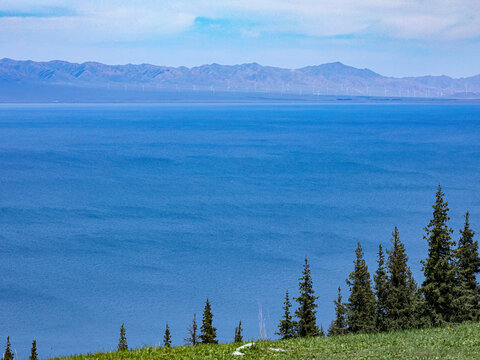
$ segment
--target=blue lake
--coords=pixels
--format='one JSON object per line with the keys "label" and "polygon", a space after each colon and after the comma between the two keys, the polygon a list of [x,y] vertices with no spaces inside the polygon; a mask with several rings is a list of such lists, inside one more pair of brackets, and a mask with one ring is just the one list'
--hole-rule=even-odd
{"label": "blue lake", "polygon": [[175,344],[183,344],[194,312],[200,319],[207,296],[211,301],[219,339],[223,342],[232,341],[236,324],[242,319],[246,339],[259,337],[258,313],[261,306],[268,336],[273,339],[281,313],[285,289],[295,296],[305,254],[309,257],[319,306],[318,319],[325,329],[333,317],[333,302],[339,284],[347,297],[345,279],[351,270],[357,241],[361,241],[371,273],[376,270],[375,256],[379,242],[387,247],[394,225],[398,225],[417,282],[422,280],[420,260],[427,254],[422,228],[428,224],[437,184],[441,183],[446,193],[456,239],[466,210],[470,210],[472,227],[480,233],[480,106],[432,105],[243,105],[169,104],[157,105],[0,105],[0,345],[3,349],[8,334],[20,358],[27,358],[32,338],[37,339],[40,357],[115,349],[121,324],[124,320],[130,347],[160,344],[168,320]]}

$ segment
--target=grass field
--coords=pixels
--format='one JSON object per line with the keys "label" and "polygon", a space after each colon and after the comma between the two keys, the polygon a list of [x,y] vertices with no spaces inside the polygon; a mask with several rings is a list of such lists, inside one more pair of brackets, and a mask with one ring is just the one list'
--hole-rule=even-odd
{"label": "grass field", "polygon": [[[474,323],[442,328],[419,330],[400,331],[387,333],[349,335],[324,338],[310,338],[281,341],[263,341],[257,342],[255,347],[244,350],[244,356],[233,356],[232,353],[240,344],[202,345],[197,347],[181,346],[169,349],[148,347],[124,352],[112,352],[73,356],[61,359],[75,360],[86,359],[90,360],[127,359],[149,360],[158,359],[310,359],[480,359],[480,323]],[[268,348],[283,348],[286,352],[271,352]]]}

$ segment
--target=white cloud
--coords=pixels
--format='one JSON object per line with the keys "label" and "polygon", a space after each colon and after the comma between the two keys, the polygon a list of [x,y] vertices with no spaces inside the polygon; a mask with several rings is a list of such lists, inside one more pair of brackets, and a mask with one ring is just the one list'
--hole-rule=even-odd
{"label": "white cloud", "polygon": [[[140,0],[136,1],[118,0],[43,0],[40,7],[38,0],[3,0],[0,4],[0,27],[0,42],[31,38],[47,41],[60,41],[95,42],[152,40],[181,33],[193,28],[196,17],[249,20],[237,29],[232,29],[241,35],[258,37],[262,35],[295,34],[319,37],[325,37],[354,34],[360,37],[380,36],[389,38],[440,40],[470,39],[480,37],[480,1],[474,0],[335,0],[225,0],[221,1],[207,0]],[[36,13],[40,16],[24,16]],[[48,13],[48,18],[40,15]]]}
{"label": "white cloud", "polygon": [[270,30],[283,31],[288,31],[315,36],[330,36],[350,34],[387,36],[395,38],[416,39],[429,39],[436,37],[440,39],[458,39],[480,37],[480,1],[472,0],[438,0],[434,1],[416,0],[336,0],[303,0],[299,1],[289,0],[266,0],[262,1],[245,0],[227,2],[233,7],[245,12],[250,16],[265,17],[265,28],[269,29],[268,19],[276,18],[275,27]]}
{"label": "white cloud", "polygon": [[[179,10],[174,6],[161,6],[157,3],[143,4],[139,2],[99,1],[89,1],[91,0],[69,2],[63,1],[47,0],[39,7],[28,1],[9,1],[0,5],[0,10],[11,16],[0,17],[0,39],[18,39],[32,37],[37,38],[42,37],[47,41],[52,41],[66,39],[79,42],[127,41],[143,40],[178,33],[186,30],[192,26],[197,15],[191,12]],[[68,9],[69,11],[58,11],[58,9]],[[42,14],[48,14],[45,18]],[[59,15],[55,16],[57,10]]]}

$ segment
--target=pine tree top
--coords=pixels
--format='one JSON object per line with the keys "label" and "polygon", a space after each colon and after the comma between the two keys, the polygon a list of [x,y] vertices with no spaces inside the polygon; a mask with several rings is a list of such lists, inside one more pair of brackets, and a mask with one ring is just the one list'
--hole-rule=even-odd
{"label": "pine tree top", "polygon": [[407,280],[407,272],[409,269],[407,265],[408,258],[406,254],[405,248],[403,244],[400,239],[399,234],[397,227],[395,227],[391,240],[392,246],[390,250],[387,250],[388,258],[387,262],[388,264],[388,271],[390,275],[390,281],[391,287],[395,288],[399,286],[406,286]]}
{"label": "pine tree top", "polygon": [[456,260],[456,274],[458,285],[457,295],[455,300],[456,320],[460,321],[475,320],[480,317],[480,288],[477,280],[477,276],[480,272],[480,261],[478,245],[478,241],[474,240],[474,232],[470,227],[468,210],[465,215],[465,220],[464,227],[460,231],[461,236],[458,243],[458,247],[455,252]]}
{"label": "pine tree top", "polygon": [[381,244],[379,246],[377,264],[378,265],[375,276],[374,275],[376,289],[379,290],[377,286],[384,286],[387,281],[386,276],[385,260],[385,256]]}
{"label": "pine tree top", "polygon": [[363,250],[360,243],[358,241],[357,246],[355,252],[356,258],[353,263],[354,263],[354,271],[349,275],[349,279],[347,279],[347,283],[350,287],[355,288],[368,285],[371,290],[371,282],[370,275],[368,271],[368,267],[364,259],[364,255]]}
{"label": "pine tree top", "polygon": [[350,294],[348,304],[348,325],[350,330],[354,332],[372,332],[375,328],[375,297],[371,285],[371,281],[367,266],[363,257],[363,251],[360,243],[357,243],[357,247],[355,251],[356,257],[354,261],[354,269],[349,275],[349,277],[346,281],[350,288]]}
{"label": "pine tree top", "polygon": [[335,316],[336,314],[335,320],[333,320],[328,329],[328,335],[338,335],[345,334],[347,330],[346,313],[347,313],[346,304],[342,302],[341,288],[338,286],[338,293],[337,298],[334,302],[335,310]]}
{"label": "pine tree top", "polygon": [[454,243],[451,239],[451,235],[454,230],[448,227],[447,223],[450,219],[448,212],[449,211],[448,202],[444,200],[444,194],[441,189],[440,184],[438,186],[435,203],[433,206],[433,216],[428,225],[424,229],[426,233],[424,237],[428,242],[430,247],[429,250],[430,256],[442,258],[446,256],[450,256],[449,252],[450,248]]}
{"label": "pine tree top", "polygon": [[377,325],[377,329],[382,330],[387,330],[386,320],[387,316],[386,306],[388,293],[388,288],[389,284],[388,277],[386,272],[385,263],[385,258],[383,250],[381,244],[379,246],[377,263],[378,267],[374,276],[374,286],[376,298],[375,309],[376,321]]}
{"label": "pine tree top", "polygon": [[38,357],[36,344],[36,340],[33,340],[32,342],[31,353],[31,357],[30,355],[29,360],[38,360]]}
{"label": "pine tree top", "polygon": [[171,347],[171,336],[168,323],[167,321],[166,325],[164,337],[164,347],[169,348]]}
{"label": "pine tree top", "polygon": [[238,326],[235,329],[235,333],[234,342],[242,342],[243,340],[242,332],[243,328],[242,327],[242,323],[240,319]]}
{"label": "pine tree top", "polygon": [[7,341],[6,348],[4,353],[3,360],[14,360],[14,355],[11,349],[10,339],[8,335],[7,337]]}
{"label": "pine tree top", "polygon": [[295,337],[296,333],[296,323],[292,320],[292,316],[290,310],[292,305],[290,301],[288,290],[287,289],[285,296],[284,306],[283,307],[284,313],[280,322],[278,326],[278,331],[274,334],[281,336],[282,339],[286,339],[290,338]]}
{"label": "pine tree top", "polygon": [[[308,263],[307,257],[305,257],[304,267],[302,272],[302,276],[299,280],[299,289],[300,293],[299,297],[293,298],[298,301],[302,301],[300,299],[311,302],[315,301],[318,297],[314,296],[313,283],[310,267]],[[316,304],[313,304],[313,307],[316,307]]]}
{"label": "pine tree top", "polygon": [[474,240],[475,232],[470,228],[469,217],[469,212],[467,211],[465,215],[465,219],[464,228],[460,232],[461,236],[458,243],[458,247],[456,254],[459,270],[459,276],[461,281],[465,281],[470,283],[472,287],[476,279],[476,274],[480,272],[480,259],[478,249],[478,241]]}
{"label": "pine tree top", "polygon": [[126,336],[126,331],[124,325],[124,323],[122,323],[120,330],[120,335],[118,347],[118,351],[127,351],[128,349],[127,341]]}
{"label": "pine tree top", "polygon": [[[444,195],[439,184],[437,192],[435,203],[433,206],[433,216],[425,230],[426,233],[423,238],[427,240],[429,246],[427,259],[422,262],[427,282],[431,271],[435,271],[434,269],[438,261],[442,261],[449,262],[452,258],[453,255],[452,248],[456,243],[450,239],[454,230],[448,227],[447,222],[451,219],[448,215],[449,210],[447,201],[444,201]],[[443,266],[447,266],[446,262]]]}
{"label": "pine tree top", "polygon": [[283,305],[284,303],[283,309],[285,312],[286,317],[290,319],[291,318],[290,313],[290,309],[292,305],[290,301],[288,290],[287,290],[285,295],[285,299]]}
{"label": "pine tree top", "polygon": [[216,329],[213,325],[213,315],[211,310],[211,306],[208,298],[207,297],[204,310],[201,331],[200,339],[201,339],[203,343],[218,343],[218,340],[216,340]]}
{"label": "pine tree top", "polygon": [[456,311],[454,308],[455,297],[454,292],[458,292],[456,278],[455,280],[456,270],[454,262],[455,251],[453,249],[455,242],[451,240],[452,229],[448,227],[449,218],[448,213],[449,209],[448,204],[444,199],[444,195],[439,184],[435,202],[433,206],[433,215],[428,225],[425,229],[426,233],[424,237],[427,241],[428,245],[428,254],[426,260],[422,261],[425,278],[421,289],[428,307],[431,321],[435,325],[439,325],[445,321],[450,321]]}
{"label": "pine tree top", "polygon": [[313,282],[307,256],[306,256],[301,278],[299,280],[299,296],[294,299],[298,302],[299,306],[295,314],[298,319],[298,335],[302,337],[309,336],[318,336],[319,330],[316,324],[316,309],[317,305],[314,301],[319,298],[314,295]]}

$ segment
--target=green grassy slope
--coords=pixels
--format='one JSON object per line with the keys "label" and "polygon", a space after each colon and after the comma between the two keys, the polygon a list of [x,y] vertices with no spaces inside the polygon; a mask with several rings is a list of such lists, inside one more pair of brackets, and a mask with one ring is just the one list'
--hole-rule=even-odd
{"label": "green grassy slope", "polygon": [[[245,356],[233,356],[232,352],[241,344],[202,345],[194,348],[189,346],[182,346],[169,349],[161,348],[145,348],[124,352],[113,352],[74,356],[62,359],[75,360],[86,359],[90,360],[129,359],[147,360],[154,359],[300,359],[464,359],[480,359],[480,323],[474,323],[445,328],[402,331],[387,333],[338,336],[326,338],[318,338],[296,339],[284,341],[269,341],[257,342],[256,347],[245,350]],[[284,353],[268,351],[269,347],[284,349],[288,351]]]}

